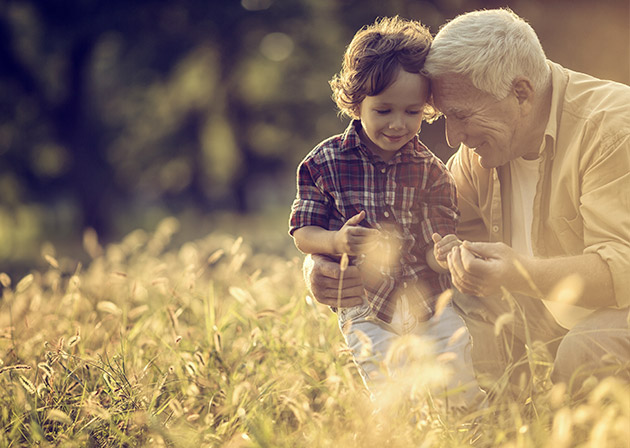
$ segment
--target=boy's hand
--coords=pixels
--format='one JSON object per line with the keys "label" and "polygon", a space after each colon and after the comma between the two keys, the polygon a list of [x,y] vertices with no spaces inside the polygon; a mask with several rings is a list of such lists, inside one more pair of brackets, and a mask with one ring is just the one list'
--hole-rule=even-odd
{"label": "boy's hand", "polygon": [[453,234],[449,234],[443,237],[436,233],[431,236],[434,243],[433,251],[436,260],[440,266],[448,270],[448,263],[447,259],[448,255],[454,247],[458,247],[463,243]]}
{"label": "boy's hand", "polygon": [[359,226],[360,222],[365,218],[366,214],[365,210],[349,218],[340,230],[336,232],[333,238],[334,242],[335,252],[340,254],[345,253],[349,255],[357,255],[369,252],[375,245],[379,234],[378,230]]}

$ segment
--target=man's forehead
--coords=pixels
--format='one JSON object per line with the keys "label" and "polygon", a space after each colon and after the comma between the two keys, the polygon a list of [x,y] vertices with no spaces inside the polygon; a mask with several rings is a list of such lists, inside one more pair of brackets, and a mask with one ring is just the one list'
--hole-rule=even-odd
{"label": "man's forehead", "polygon": [[459,110],[469,105],[479,96],[480,92],[466,76],[458,74],[448,74],[432,79],[432,92],[435,104],[444,114],[451,109]]}

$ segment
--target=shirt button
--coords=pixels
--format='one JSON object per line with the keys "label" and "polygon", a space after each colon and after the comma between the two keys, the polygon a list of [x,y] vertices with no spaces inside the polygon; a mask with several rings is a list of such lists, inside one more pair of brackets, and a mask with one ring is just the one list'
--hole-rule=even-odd
{"label": "shirt button", "polygon": [[495,225],[492,227],[492,231],[495,233],[498,233],[499,231],[499,226]]}
{"label": "shirt button", "polygon": [[388,211],[385,211],[384,214],[384,215],[387,219],[390,215]]}

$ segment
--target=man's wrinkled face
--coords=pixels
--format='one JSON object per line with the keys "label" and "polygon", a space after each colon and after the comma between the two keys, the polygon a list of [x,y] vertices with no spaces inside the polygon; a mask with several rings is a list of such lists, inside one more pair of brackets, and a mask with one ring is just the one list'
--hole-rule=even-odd
{"label": "man's wrinkled face", "polygon": [[523,155],[519,153],[518,131],[521,124],[521,114],[517,97],[510,92],[506,98],[499,100],[489,94],[478,89],[463,75],[450,74],[438,77],[432,80],[432,91],[435,105],[444,115],[446,119],[446,136],[449,146],[456,148],[463,144],[473,150],[478,157],[481,165],[485,168],[492,168],[500,166]]}

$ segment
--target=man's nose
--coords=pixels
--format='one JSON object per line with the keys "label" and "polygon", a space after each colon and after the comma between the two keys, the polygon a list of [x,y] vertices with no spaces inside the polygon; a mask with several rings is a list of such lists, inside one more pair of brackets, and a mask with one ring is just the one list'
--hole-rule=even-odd
{"label": "man's nose", "polygon": [[448,119],[446,119],[445,129],[447,144],[452,148],[458,148],[463,141],[465,136],[463,127],[462,123],[458,120],[454,118]]}

